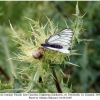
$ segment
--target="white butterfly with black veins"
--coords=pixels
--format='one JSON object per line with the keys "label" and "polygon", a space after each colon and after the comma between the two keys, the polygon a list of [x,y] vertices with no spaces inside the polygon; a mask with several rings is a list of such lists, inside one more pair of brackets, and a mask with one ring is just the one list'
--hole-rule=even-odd
{"label": "white butterfly with black veins", "polygon": [[47,39],[46,40],[44,44],[41,44],[41,46],[42,46],[49,49],[60,52],[70,54],[70,50],[69,49],[71,45],[72,41],[73,31],[69,28],[63,30],[58,33],[51,36]]}

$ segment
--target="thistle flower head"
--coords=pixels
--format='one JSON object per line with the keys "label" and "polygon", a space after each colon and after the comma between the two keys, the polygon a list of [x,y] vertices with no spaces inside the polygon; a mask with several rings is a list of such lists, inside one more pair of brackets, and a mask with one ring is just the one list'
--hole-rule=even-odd
{"label": "thistle flower head", "polygon": [[67,54],[65,54],[55,51],[43,48],[41,45],[41,44],[45,42],[46,39],[58,31],[58,27],[56,26],[55,28],[53,22],[52,23],[48,17],[47,20],[48,18],[48,22],[43,26],[44,25],[40,25],[39,21],[35,21],[31,19],[27,18],[32,22],[30,22],[31,30],[31,35],[30,39],[27,39],[21,36],[15,32],[11,24],[10,25],[10,26],[13,31],[13,37],[17,39],[15,39],[13,40],[17,42],[21,45],[20,48],[20,54],[15,54],[18,56],[13,59],[16,59],[20,61],[33,62],[40,63],[38,62],[44,63],[42,62],[46,63],[47,62],[57,64],[61,64],[65,56],[67,56]]}

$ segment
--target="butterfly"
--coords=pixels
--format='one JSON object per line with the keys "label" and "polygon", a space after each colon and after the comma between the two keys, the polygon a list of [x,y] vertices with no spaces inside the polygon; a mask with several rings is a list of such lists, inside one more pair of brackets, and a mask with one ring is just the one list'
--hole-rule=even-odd
{"label": "butterfly", "polygon": [[40,45],[43,46],[45,48],[56,51],[63,53],[70,54],[70,50],[69,49],[71,45],[72,41],[73,33],[72,29],[68,28],[65,29],[61,31],[56,34],[52,35],[47,39],[44,41],[46,42]]}

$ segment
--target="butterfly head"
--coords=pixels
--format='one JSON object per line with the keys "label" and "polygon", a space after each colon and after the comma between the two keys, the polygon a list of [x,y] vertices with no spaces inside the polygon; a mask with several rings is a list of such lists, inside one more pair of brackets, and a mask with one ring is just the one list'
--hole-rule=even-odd
{"label": "butterfly head", "polygon": [[41,46],[46,47],[49,45],[46,43],[43,44],[41,44]]}

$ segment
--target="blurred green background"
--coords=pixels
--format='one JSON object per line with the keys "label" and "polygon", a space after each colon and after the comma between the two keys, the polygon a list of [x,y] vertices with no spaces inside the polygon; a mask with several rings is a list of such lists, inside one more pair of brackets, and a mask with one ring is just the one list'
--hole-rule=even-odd
{"label": "blurred green background", "polygon": [[[11,32],[9,23],[9,19],[10,21],[16,31],[17,32],[21,33],[25,33],[27,37],[31,35],[29,35],[30,27],[29,22],[24,16],[28,17],[35,20],[39,20],[41,24],[45,24],[47,21],[46,16],[45,18],[44,14],[50,18],[55,24],[59,24],[58,25],[59,30],[62,29],[66,28],[64,20],[68,23],[70,22],[69,19],[74,20],[75,18],[72,14],[76,13],[75,12],[76,2],[68,1],[44,1],[39,2],[33,1],[27,2],[29,1],[23,2],[17,2],[19,1],[14,2],[10,2],[4,1],[6,2],[0,2],[0,79],[1,83],[9,83],[8,79],[9,80],[12,77],[11,68],[18,66],[21,66],[20,62],[17,62],[12,60],[8,60],[9,57],[10,59],[13,55],[14,56],[13,52],[17,53],[18,51],[18,44],[14,43],[11,39]],[[72,56],[71,58],[71,62],[79,65],[81,67],[77,67],[71,66],[64,72],[69,73],[70,73],[71,77],[70,78],[70,84],[72,83],[73,92],[85,92],[89,93],[93,92],[96,93],[100,92],[100,55],[99,57],[100,51],[100,2],[98,1],[92,2],[94,1],[80,1],[79,3],[79,7],[81,15],[86,14],[83,19],[84,20],[83,27],[84,28],[86,29],[84,33],[82,34],[81,38],[92,39],[95,41],[84,43],[78,44],[77,43],[75,47],[78,51],[78,52],[82,54],[81,56]]]}

